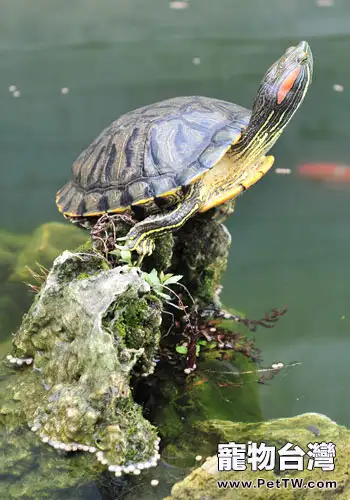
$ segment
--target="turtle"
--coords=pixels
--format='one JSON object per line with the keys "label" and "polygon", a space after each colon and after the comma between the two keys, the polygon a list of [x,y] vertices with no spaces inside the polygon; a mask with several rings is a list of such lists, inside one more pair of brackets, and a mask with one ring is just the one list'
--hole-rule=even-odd
{"label": "turtle", "polygon": [[178,230],[192,217],[233,200],[267,173],[274,163],[274,157],[266,154],[274,144],[303,101],[312,80],[313,58],[309,44],[302,40],[298,45],[290,47],[283,54],[268,70],[262,80],[251,110],[230,102],[210,97],[196,96],[175,97],[145,106],[125,114],[108,126],[76,160],[72,168],[72,179],[57,193],[56,203],[60,212],[73,222],[93,227],[100,217],[110,213],[133,217],[136,222],[125,237],[117,239],[125,242],[119,248],[137,252],[140,263],[145,255],[151,255],[155,247],[155,240],[166,233]]}

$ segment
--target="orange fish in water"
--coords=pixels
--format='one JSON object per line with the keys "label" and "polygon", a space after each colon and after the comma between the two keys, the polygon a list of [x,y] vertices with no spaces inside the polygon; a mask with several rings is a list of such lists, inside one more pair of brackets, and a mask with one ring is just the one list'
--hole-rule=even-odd
{"label": "orange fish in water", "polygon": [[312,163],[306,164],[300,166],[298,170],[298,174],[312,179],[324,181],[331,181],[341,183],[350,183],[350,166],[346,165],[335,164],[327,163]]}

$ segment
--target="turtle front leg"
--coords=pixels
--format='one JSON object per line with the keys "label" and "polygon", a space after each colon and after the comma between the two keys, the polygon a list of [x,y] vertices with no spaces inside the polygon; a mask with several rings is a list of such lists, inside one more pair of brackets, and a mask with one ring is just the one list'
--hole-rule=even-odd
{"label": "turtle front leg", "polygon": [[136,251],[139,255],[139,259],[138,264],[140,265],[145,255],[151,255],[155,247],[155,239],[167,232],[175,231],[182,227],[188,219],[200,210],[201,203],[200,190],[198,185],[191,185],[183,199],[179,201],[173,209],[154,215],[149,216],[142,221],[135,224],[135,225],[124,238],[118,238],[118,241],[125,241],[125,245],[116,247],[122,250]]}

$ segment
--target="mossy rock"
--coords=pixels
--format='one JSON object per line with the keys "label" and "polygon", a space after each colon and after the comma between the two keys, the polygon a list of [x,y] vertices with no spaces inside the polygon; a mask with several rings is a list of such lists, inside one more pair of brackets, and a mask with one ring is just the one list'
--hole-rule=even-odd
{"label": "mossy rock", "polygon": [[29,238],[17,256],[15,266],[10,278],[11,281],[33,281],[27,266],[38,273],[37,263],[49,269],[57,256],[65,250],[72,250],[86,242],[88,236],[86,232],[68,223],[49,222],[38,227]]}
{"label": "mossy rock", "polygon": [[12,271],[16,263],[18,253],[19,253],[28,242],[30,238],[30,235],[15,234],[1,229],[0,234],[0,280],[2,281],[6,280],[9,275]]}
{"label": "mossy rock", "polygon": [[127,467],[146,463],[155,464],[158,459],[158,440],[155,428],[143,417],[142,408],[133,401],[130,379],[135,374],[149,375],[154,369],[154,357],[159,343],[162,318],[162,302],[153,295],[140,269],[125,266],[112,268],[99,254],[65,252],[56,259],[46,279],[13,339],[12,352],[6,359],[17,371],[4,383],[0,384],[0,422],[6,424],[8,430],[15,430],[21,421],[27,423],[33,431],[37,432],[43,442],[65,451],[87,450],[106,466]]}
{"label": "mossy rock", "polygon": [[227,266],[227,261],[229,249],[231,242],[231,237],[226,227],[213,218],[211,214],[204,214],[191,220],[175,234],[175,242],[174,253],[172,261],[172,270],[183,275],[182,283],[189,289],[191,293],[196,299],[201,307],[206,307],[212,304],[219,307],[220,303],[217,296],[217,292],[221,285],[221,281]]}
{"label": "mossy rock", "polygon": [[[337,424],[325,416],[313,413],[308,413],[299,416],[256,423],[238,423],[215,420],[204,422],[198,432],[198,441],[205,439],[212,440],[213,445],[233,441],[237,443],[246,443],[250,441],[257,443],[264,443],[268,446],[275,446],[278,450],[288,442],[299,446],[307,453],[309,443],[334,443],[336,447],[335,469],[330,471],[325,471],[320,468],[307,469],[307,458],[304,457],[304,471],[291,471],[267,470],[252,471],[249,464],[245,471],[235,471],[217,472],[218,459],[216,455],[209,457],[202,466],[196,469],[182,481],[173,486],[171,496],[165,500],[184,500],[189,498],[193,500],[238,499],[275,500],[314,499],[323,499],[336,498],[340,500],[348,500],[350,496],[349,479],[350,430]],[[218,488],[218,481],[247,481],[252,480],[254,485],[258,478],[274,482],[278,479],[287,478],[294,478],[303,479],[304,484],[308,481],[336,481],[336,489],[313,489],[284,487],[269,489],[265,487],[258,488]]]}

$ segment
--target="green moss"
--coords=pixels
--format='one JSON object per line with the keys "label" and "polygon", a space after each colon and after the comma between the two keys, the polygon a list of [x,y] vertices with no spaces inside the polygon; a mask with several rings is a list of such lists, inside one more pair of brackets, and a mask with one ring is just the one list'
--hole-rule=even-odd
{"label": "green moss", "polygon": [[[323,415],[311,413],[290,418],[280,419],[252,424],[215,420],[204,423],[199,429],[198,440],[211,439],[216,449],[218,444],[233,441],[237,443],[246,443],[250,441],[258,443],[265,443],[270,446],[282,447],[288,441],[301,447],[304,451],[308,451],[308,442],[330,442],[336,445],[335,469],[331,471],[325,471],[319,468],[307,470],[307,457],[305,457],[304,471],[283,471],[278,474],[275,470],[254,472],[249,465],[245,471],[237,471],[217,472],[217,456],[209,457],[202,467],[195,469],[185,480],[173,486],[171,496],[166,499],[183,500],[188,498],[199,500],[204,498],[217,499],[249,499],[264,500],[324,499],[335,498],[345,500],[350,499],[350,491],[348,477],[348,468],[350,449],[350,430],[338,425]],[[218,490],[217,480],[255,481],[257,477],[270,481],[282,478],[300,478],[305,481],[337,481],[337,489],[294,489],[290,488],[272,489],[263,488],[259,489],[230,488]],[[321,436],[315,436],[309,427],[318,428]]]}
{"label": "green moss", "polygon": [[[23,500],[42,499],[57,500],[64,497],[78,499],[86,499],[86,492],[90,484],[97,479],[97,474],[91,466],[91,458],[83,454],[78,454],[71,456],[67,460],[67,456],[40,442],[35,434],[27,428],[22,427],[10,434],[9,432],[1,433],[0,442],[0,462],[2,477],[0,484],[0,499]],[[71,488],[70,493],[65,492]]]}
{"label": "green moss", "polygon": [[76,248],[74,250],[75,253],[94,253],[95,251],[93,248],[92,242],[91,238],[90,238]]}
{"label": "green moss", "polygon": [[143,349],[144,351],[139,361],[145,371],[149,371],[154,356],[160,340],[160,317],[162,309],[162,302],[151,293],[147,293],[142,296],[134,299],[126,298],[120,298],[112,307],[108,312],[103,320],[103,324],[110,324],[113,331],[117,338],[121,338],[125,346],[130,349]]}
{"label": "green moss", "polygon": [[230,236],[226,228],[208,215],[195,218],[187,223],[176,235],[176,242],[172,267],[172,272],[183,275],[182,283],[187,287],[192,295],[198,302],[201,307],[205,307],[212,304],[219,305],[219,302],[216,293],[220,285],[222,277],[227,265],[228,250],[230,243]]}
{"label": "green moss", "polygon": [[[133,401],[130,385],[130,376],[137,363],[139,369],[149,371],[160,335],[161,303],[148,294],[149,287],[138,270],[126,266],[112,269],[100,255],[85,253],[74,254],[67,251],[56,259],[48,277],[31,308],[24,317],[21,325],[13,340],[13,355],[18,358],[34,357],[35,370],[25,364],[10,386],[4,387],[4,405],[0,405],[0,413],[12,428],[19,420],[27,422],[31,426],[40,426],[40,437],[64,444],[77,443],[102,449],[108,464],[125,464],[126,458],[138,463],[148,460],[154,455],[155,429],[143,416],[141,407]],[[119,322],[124,321],[124,339],[115,326]]]}
{"label": "green moss", "polygon": [[161,237],[156,240],[156,246],[152,255],[144,259],[143,268],[146,272],[150,272],[153,268],[157,269],[158,273],[161,271],[165,271],[170,268],[172,261],[173,254],[174,248],[174,236],[171,232]]}
{"label": "green moss", "polygon": [[83,273],[79,274],[76,278],[77,279],[81,279],[83,280],[88,278],[91,276],[87,273]]}
{"label": "green moss", "polygon": [[11,281],[24,281],[31,280],[31,276],[27,266],[33,270],[37,268],[38,263],[49,269],[54,259],[64,250],[71,250],[86,241],[86,232],[68,223],[66,224],[54,222],[50,222],[39,226],[33,233],[19,253],[12,273],[10,277]]}
{"label": "green moss", "polygon": [[14,234],[4,230],[0,230],[0,280],[2,281],[6,280],[12,271],[16,263],[18,253],[19,253],[28,242],[29,238],[29,235],[20,235]]}

